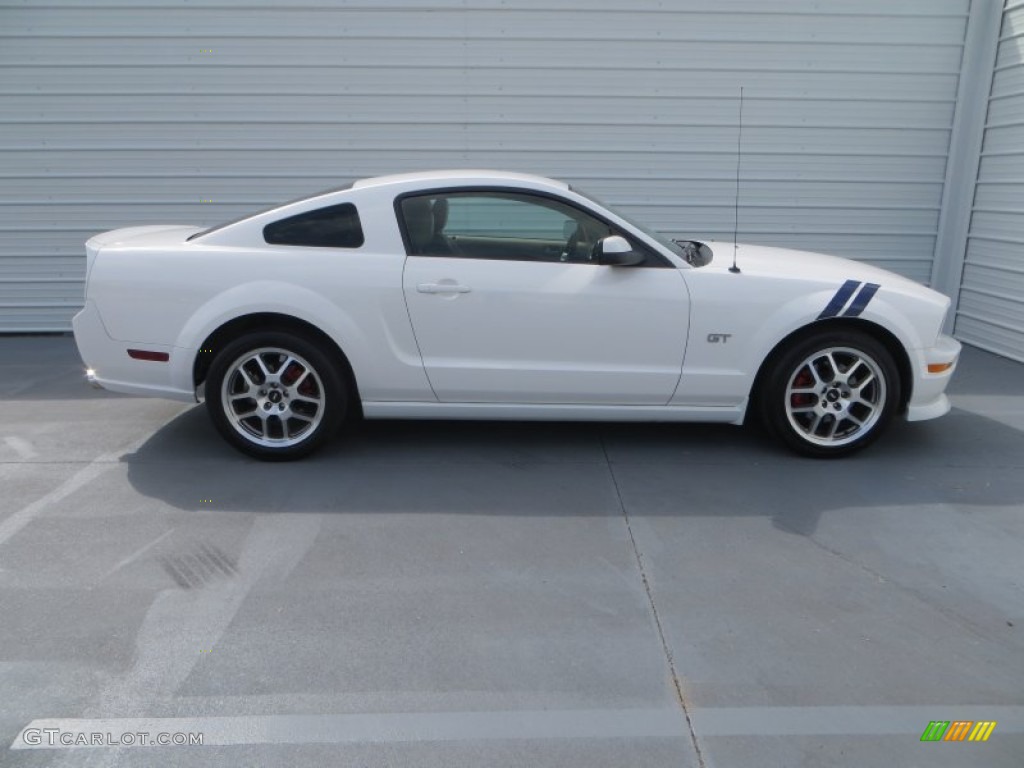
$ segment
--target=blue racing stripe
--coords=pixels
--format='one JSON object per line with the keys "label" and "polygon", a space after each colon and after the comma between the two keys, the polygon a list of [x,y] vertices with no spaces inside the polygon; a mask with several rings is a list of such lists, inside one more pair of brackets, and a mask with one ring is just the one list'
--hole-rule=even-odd
{"label": "blue racing stripe", "polygon": [[847,280],[838,290],[817,319],[823,319],[836,316],[845,305],[848,300],[861,283],[854,280]]}
{"label": "blue racing stripe", "polygon": [[864,285],[854,299],[847,311],[843,313],[843,317],[855,317],[859,316],[879,289],[881,285],[869,283]]}

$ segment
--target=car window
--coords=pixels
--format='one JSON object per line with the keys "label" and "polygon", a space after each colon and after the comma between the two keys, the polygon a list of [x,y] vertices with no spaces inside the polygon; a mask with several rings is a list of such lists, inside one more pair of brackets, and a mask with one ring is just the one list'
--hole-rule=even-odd
{"label": "car window", "polygon": [[[612,234],[627,234],[572,205],[545,196],[503,191],[452,191],[402,197],[398,207],[409,256],[450,256],[481,259],[594,263],[594,246],[600,239]],[[641,243],[634,246],[643,249]]]}
{"label": "car window", "polygon": [[260,210],[254,213],[248,213],[243,216],[231,220],[208,228],[189,236],[187,240],[191,241],[263,214],[274,210],[283,207],[314,198],[350,189],[352,184],[341,187],[337,187],[319,192],[313,195],[308,195],[282,203],[277,204]]}
{"label": "car window", "polygon": [[302,213],[273,222],[265,226],[263,232],[265,241],[270,244],[315,247],[346,248],[358,248],[364,244],[364,236],[356,207],[349,202]]}
{"label": "car window", "polygon": [[519,199],[476,196],[449,196],[447,200],[449,208],[447,224],[444,228],[444,234],[453,237],[476,237],[563,240],[566,227],[574,221],[566,212]]}

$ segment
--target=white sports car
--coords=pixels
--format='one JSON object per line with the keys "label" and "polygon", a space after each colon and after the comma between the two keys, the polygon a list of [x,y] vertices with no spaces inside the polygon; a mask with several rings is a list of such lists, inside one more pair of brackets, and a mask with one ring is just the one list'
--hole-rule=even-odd
{"label": "white sports car", "polygon": [[887,271],[831,256],[749,245],[734,246],[665,239],[564,183],[534,176],[488,171],[447,171],[367,179],[211,229],[188,226],[145,226],[109,231],[87,241],[86,302],[74,321],[75,338],[92,383],[117,392],[206,402],[216,428],[238,449],[264,460],[303,457],[330,439],[351,412],[374,418],[700,421],[739,424],[752,412],[786,445],[809,456],[839,456],[869,444],[897,413],[913,421],[938,417],[951,407],[944,391],[957,362],[960,344],[941,332],[950,302],[945,296]]}

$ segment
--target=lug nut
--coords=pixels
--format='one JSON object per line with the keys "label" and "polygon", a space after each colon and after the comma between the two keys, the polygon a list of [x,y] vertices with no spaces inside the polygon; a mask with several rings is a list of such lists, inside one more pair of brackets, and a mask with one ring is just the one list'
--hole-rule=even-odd
{"label": "lug nut", "polygon": [[264,409],[266,410],[270,410],[272,406],[271,405],[270,403],[265,403],[264,405]]}

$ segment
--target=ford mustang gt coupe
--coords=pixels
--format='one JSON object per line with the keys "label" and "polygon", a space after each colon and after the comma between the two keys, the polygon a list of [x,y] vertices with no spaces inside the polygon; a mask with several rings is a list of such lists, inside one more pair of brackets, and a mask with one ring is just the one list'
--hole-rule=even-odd
{"label": "ford mustang gt coupe", "polygon": [[945,392],[961,346],[941,331],[950,302],[945,296],[889,272],[843,258],[776,248],[665,239],[565,183],[529,175],[488,171],[447,171],[371,178],[210,229],[177,225],[133,227],[100,234],[88,240],[85,306],[74,319],[74,335],[91,383],[116,392],[205,402],[217,430],[237,449],[263,460],[304,457],[330,439],[353,412],[377,418],[744,422],[757,417],[784,445],[816,458],[845,455],[872,442],[897,414],[911,421],[939,417],[951,408]]}

